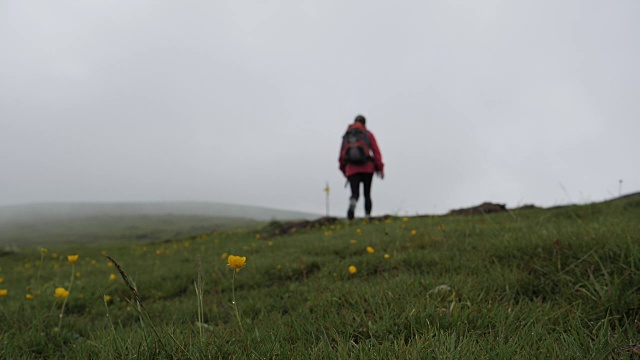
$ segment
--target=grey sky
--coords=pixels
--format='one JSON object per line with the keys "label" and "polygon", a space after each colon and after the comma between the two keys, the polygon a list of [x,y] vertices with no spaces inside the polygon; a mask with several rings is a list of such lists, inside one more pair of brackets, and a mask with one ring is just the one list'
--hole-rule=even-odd
{"label": "grey sky", "polygon": [[331,184],[331,214],[344,216],[349,195],[337,163],[340,137],[355,115],[362,113],[380,145],[386,166],[386,179],[373,181],[374,214],[440,213],[486,201],[502,202],[511,207],[529,203],[545,206],[574,202],[597,201],[618,195],[620,179],[623,193],[640,190],[640,168],[636,165],[640,147],[640,66],[640,1],[600,1],[270,1],[7,1],[0,5],[0,205],[52,201],[142,201],[193,200],[236,203],[324,213],[324,182]]}

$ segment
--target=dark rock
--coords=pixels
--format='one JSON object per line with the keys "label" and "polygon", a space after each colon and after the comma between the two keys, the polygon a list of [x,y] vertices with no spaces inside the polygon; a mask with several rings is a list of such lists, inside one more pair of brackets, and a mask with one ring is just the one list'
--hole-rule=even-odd
{"label": "dark rock", "polygon": [[480,205],[468,208],[456,209],[449,212],[450,215],[464,215],[485,214],[503,212],[507,211],[506,204],[500,204],[485,202]]}

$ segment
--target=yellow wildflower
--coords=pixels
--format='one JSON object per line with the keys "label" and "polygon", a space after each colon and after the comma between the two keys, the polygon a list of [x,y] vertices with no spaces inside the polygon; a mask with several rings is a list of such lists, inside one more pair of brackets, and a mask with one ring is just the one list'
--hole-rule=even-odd
{"label": "yellow wildflower", "polygon": [[3,283],[4,282],[4,278],[0,277],[0,283]]}
{"label": "yellow wildflower", "polygon": [[361,234],[362,233],[362,229],[360,228],[359,228],[355,231],[359,234]]}
{"label": "yellow wildflower", "polygon": [[373,254],[375,252],[374,248],[370,247],[372,246],[367,246],[366,248],[366,252],[370,254]]}
{"label": "yellow wildflower", "polygon": [[75,275],[77,278],[81,277],[81,272],[76,272]]}
{"label": "yellow wildflower", "polygon": [[77,262],[79,258],[79,255],[68,255],[67,258],[69,263],[73,264]]}
{"label": "yellow wildflower", "polygon": [[272,246],[273,244],[272,240],[271,242],[270,240],[268,243],[268,246]]}
{"label": "yellow wildflower", "polygon": [[246,261],[246,257],[237,256],[231,255],[229,255],[228,260],[228,266],[229,266],[233,269],[238,269],[236,270],[242,269],[245,265]]}
{"label": "yellow wildflower", "polygon": [[8,290],[6,289],[0,289],[0,297],[2,297],[7,296],[8,292]]}
{"label": "yellow wildflower", "polygon": [[351,265],[352,266],[349,266],[348,270],[350,274],[354,274],[357,273],[357,268],[355,266]]}
{"label": "yellow wildflower", "polygon": [[384,254],[384,259],[390,259],[390,255],[387,253]]}
{"label": "yellow wildflower", "polygon": [[111,301],[111,296],[109,295],[104,295],[104,301],[107,302]]}
{"label": "yellow wildflower", "polygon": [[47,249],[43,247],[43,248],[40,249],[41,253],[42,254],[46,254],[48,251],[48,249]]}
{"label": "yellow wildflower", "polygon": [[112,281],[116,280],[116,275],[113,273],[112,272],[109,276],[109,280]]}
{"label": "yellow wildflower", "polygon": [[403,222],[408,222],[409,220],[409,218],[408,217],[404,217],[403,220]]}
{"label": "yellow wildflower", "polygon": [[67,297],[68,297],[69,293],[69,291],[68,291],[62,287],[57,287],[54,292],[54,296],[57,298],[63,299]]}
{"label": "yellow wildflower", "polygon": [[417,231],[414,229],[412,229],[410,234],[413,236],[414,235],[416,235]]}
{"label": "yellow wildflower", "polygon": [[223,254],[222,252],[221,259],[227,259],[228,257],[228,255],[225,251]]}
{"label": "yellow wildflower", "polygon": [[357,242],[357,240],[355,239],[353,239],[351,240],[350,241],[351,244],[356,244]]}
{"label": "yellow wildflower", "polygon": [[33,300],[34,298],[32,294],[26,294],[25,297],[26,300]]}

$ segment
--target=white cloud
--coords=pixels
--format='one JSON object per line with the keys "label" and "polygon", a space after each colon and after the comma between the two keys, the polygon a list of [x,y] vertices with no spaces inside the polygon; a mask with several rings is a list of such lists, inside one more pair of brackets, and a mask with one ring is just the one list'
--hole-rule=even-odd
{"label": "white cloud", "polygon": [[634,36],[640,29],[634,17],[640,6],[635,0],[601,4],[586,1],[518,3],[418,2],[353,2],[243,3],[224,1],[185,4],[172,2],[23,2],[10,0],[0,11],[0,45],[4,50],[0,63],[0,204],[46,201],[193,200],[220,201],[324,212],[324,182],[332,185],[332,211],[341,216],[348,194],[336,165],[340,136],[356,114],[364,113],[381,146],[387,167],[387,179],[373,181],[374,213],[439,212],[484,201],[500,201],[514,207],[523,203],[550,205],[570,201],[599,200],[618,194],[620,178],[625,192],[640,189],[640,173],[631,165],[640,147],[633,137],[640,129],[635,95],[640,91],[639,46]]}

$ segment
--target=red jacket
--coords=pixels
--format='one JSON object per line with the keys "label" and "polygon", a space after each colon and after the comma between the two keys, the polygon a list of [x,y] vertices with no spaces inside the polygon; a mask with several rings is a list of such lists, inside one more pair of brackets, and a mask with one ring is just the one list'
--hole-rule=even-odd
{"label": "red jacket", "polygon": [[368,173],[372,174],[378,171],[384,171],[384,166],[381,153],[378,146],[375,136],[369,131],[359,122],[355,122],[348,127],[350,128],[355,127],[359,127],[363,130],[366,131],[370,140],[370,147],[373,159],[373,161],[369,161],[363,164],[352,164],[344,162],[341,152],[339,159],[340,169],[346,177],[359,173]]}

